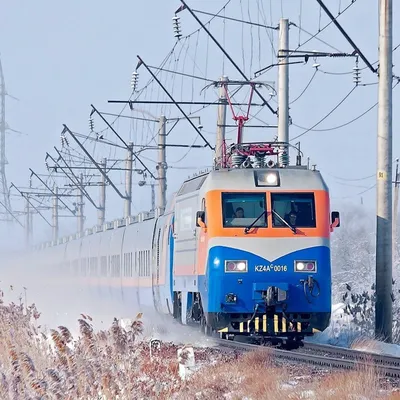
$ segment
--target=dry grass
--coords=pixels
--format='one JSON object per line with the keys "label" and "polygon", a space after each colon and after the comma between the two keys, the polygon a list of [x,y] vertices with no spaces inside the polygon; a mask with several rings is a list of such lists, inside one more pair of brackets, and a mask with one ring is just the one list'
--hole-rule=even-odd
{"label": "dry grass", "polygon": [[60,326],[44,334],[37,325],[40,315],[34,304],[25,310],[22,304],[4,304],[2,291],[0,294],[0,399],[60,399],[67,400],[90,399],[222,399],[226,400],[253,399],[378,399],[380,394],[378,377],[373,371],[363,370],[342,373],[336,372],[320,377],[312,369],[303,365],[293,367],[277,365],[271,357],[267,349],[241,355],[232,352],[227,353],[211,348],[195,348],[196,365],[200,368],[184,382],[180,378],[177,357],[178,345],[171,343],[161,343],[160,348],[153,348],[151,358],[149,341],[140,340],[144,328],[139,314],[128,329],[122,329],[117,320],[112,321],[110,329],[97,332],[93,330],[90,316],[82,314],[78,320],[80,335],[75,340],[66,326]]}
{"label": "dry grass", "polygon": [[373,369],[360,367],[358,370],[353,371],[337,372],[331,375],[324,377],[315,387],[316,398],[321,399],[355,399],[356,394],[358,399],[376,399],[383,398],[380,390],[380,386],[378,376]]}

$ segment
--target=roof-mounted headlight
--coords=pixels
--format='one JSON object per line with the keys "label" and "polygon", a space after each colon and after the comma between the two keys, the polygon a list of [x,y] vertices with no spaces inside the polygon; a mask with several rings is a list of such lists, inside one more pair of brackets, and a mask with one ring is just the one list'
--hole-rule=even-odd
{"label": "roof-mounted headlight", "polygon": [[279,171],[272,171],[265,170],[267,171],[254,171],[255,173],[256,186],[261,187],[273,187],[280,186],[280,180]]}

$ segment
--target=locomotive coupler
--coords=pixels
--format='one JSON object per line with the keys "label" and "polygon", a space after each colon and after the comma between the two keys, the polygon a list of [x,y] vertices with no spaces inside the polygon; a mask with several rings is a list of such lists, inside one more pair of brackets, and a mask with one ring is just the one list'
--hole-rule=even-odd
{"label": "locomotive coupler", "polygon": [[265,301],[267,306],[269,307],[281,303],[287,299],[287,292],[275,286],[269,286],[266,291],[263,291],[262,296]]}

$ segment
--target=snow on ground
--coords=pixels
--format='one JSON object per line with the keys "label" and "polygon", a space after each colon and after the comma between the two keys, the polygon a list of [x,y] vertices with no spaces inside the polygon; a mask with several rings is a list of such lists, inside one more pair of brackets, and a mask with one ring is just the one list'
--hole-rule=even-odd
{"label": "snow on ground", "polygon": [[357,350],[380,354],[386,354],[400,357],[400,345],[394,344],[389,344],[368,338],[363,337],[356,329],[352,321],[352,317],[344,312],[345,304],[343,303],[338,303],[333,305],[332,306],[332,313],[331,322],[328,328],[324,331],[316,334],[312,337],[306,339],[306,341],[315,343],[326,344],[343,347],[350,348]]}

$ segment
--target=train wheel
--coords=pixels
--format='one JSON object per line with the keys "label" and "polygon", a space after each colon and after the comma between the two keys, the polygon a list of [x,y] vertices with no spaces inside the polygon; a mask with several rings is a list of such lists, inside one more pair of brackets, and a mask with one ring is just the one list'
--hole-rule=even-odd
{"label": "train wheel", "polygon": [[200,328],[202,333],[206,336],[213,336],[213,332],[212,328],[208,325],[205,317],[204,314],[201,317],[200,324]]}
{"label": "train wheel", "polygon": [[182,313],[181,307],[181,303],[178,292],[174,292],[173,305],[173,315],[176,320],[178,320],[181,324],[181,311]]}
{"label": "train wheel", "polygon": [[299,348],[300,347],[304,346],[303,342],[300,340],[294,339],[290,339],[286,341],[284,341],[280,344],[280,348],[286,350],[294,350]]}

